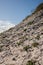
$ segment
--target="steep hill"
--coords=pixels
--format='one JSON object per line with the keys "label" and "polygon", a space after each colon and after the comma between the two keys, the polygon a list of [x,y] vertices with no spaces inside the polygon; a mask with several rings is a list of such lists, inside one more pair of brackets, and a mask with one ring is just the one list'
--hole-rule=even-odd
{"label": "steep hill", "polygon": [[38,5],[34,12],[35,13],[43,9],[43,3],[41,3],[40,5],[39,3],[39,7]]}
{"label": "steep hill", "polygon": [[38,11],[33,14],[32,14],[24,19],[21,23],[12,28],[11,28],[8,30],[0,34],[0,65],[43,65],[43,3],[42,6],[40,4],[37,9]]}

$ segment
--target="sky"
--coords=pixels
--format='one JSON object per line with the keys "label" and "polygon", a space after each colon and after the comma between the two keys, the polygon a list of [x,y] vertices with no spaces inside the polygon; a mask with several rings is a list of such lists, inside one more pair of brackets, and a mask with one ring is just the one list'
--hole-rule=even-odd
{"label": "sky", "polygon": [[41,3],[43,2],[43,0],[0,0],[0,32],[10,28],[11,27],[15,26],[16,25],[22,21],[26,16],[31,14],[36,7]]}

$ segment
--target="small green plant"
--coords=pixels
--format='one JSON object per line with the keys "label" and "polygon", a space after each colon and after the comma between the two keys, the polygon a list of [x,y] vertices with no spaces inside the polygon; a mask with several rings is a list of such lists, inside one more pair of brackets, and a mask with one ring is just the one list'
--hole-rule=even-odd
{"label": "small green plant", "polygon": [[29,44],[27,47],[26,45],[23,49],[26,51],[28,51],[29,47],[30,48]]}
{"label": "small green plant", "polygon": [[18,47],[20,45],[22,44],[19,42],[17,42]]}
{"label": "small green plant", "polygon": [[28,23],[28,25],[32,25],[33,23],[33,21],[32,21]]}
{"label": "small green plant", "polygon": [[34,47],[36,47],[40,44],[37,42],[36,42],[32,43],[33,48]]}
{"label": "small green plant", "polygon": [[0,47],[0,52],[4,51],[3,50],[1,44]]}
{"label": "small green plant", "polygon": [[40,35],[38,34],[36,37],[36,39],[40,40],[38,39],[40,39]]}
{"label": "small green plant", "polygon": [[22,44],[23,42],[23,40],[21,40],[18,42],[17,43],[18,46]]}
{"label": "small green plant", "polygon": [[26,65],[35,65],[35,63],[31,61],[28,61]]}

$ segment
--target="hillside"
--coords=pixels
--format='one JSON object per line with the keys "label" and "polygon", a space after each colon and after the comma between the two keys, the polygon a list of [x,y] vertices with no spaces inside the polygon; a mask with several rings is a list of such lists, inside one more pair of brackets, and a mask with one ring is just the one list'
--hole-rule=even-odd
{"label": "hillside", "polygon": [[[0,34],[0,65],[43,65],[43,9],[42,10],[43,7],[43,3],[42,6],[40,4],[40,6],[39,5],[37,9],[38,11],[33,14],[31,14],[31,16],[26,17],[21,23],[12,28],[11,28],[8,30]],[[40,8],[41,7],[42,7],[41,10]],[[38,9],[39,7],[39,10]]]}
{"label": "hillside", "polygon": [[43,3],[42,3],[38,5],[33,13],[33,14],[43,9]]}

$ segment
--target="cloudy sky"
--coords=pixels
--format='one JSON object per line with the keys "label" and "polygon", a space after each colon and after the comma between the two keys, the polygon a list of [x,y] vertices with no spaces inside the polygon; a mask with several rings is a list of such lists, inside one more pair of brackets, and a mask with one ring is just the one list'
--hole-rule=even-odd
{"label": "cloudy sky", "polygon": [[14,24],[9,21],[1,20],[0,21],[0,32],[2,32],[9,29],[10,28],[16,25],[14,25]]}
{"label": "cloudy sky", "polygon": [[11,27],[15,26],[17,24],[23,20],[27,15],[31,14],[32,11],[42,2],[43,2],[43,0],[0,0],[0,32],[4,31],[10,28]]}

